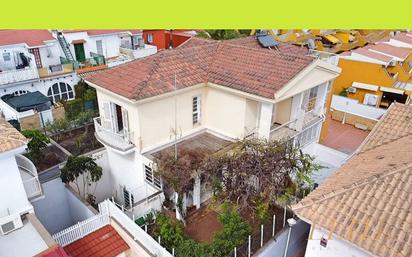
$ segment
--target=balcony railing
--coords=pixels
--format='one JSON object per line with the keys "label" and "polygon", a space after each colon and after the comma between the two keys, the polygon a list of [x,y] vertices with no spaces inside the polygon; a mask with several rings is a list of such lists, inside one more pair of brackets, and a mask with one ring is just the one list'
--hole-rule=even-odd
{"label": "balcony railing", "polygon": [[132,58],[136,58],[134,59],[145,57],[156,53],[157,51],[157,47],[155,46],[149,45],[145,45],[136,49],[132,49],[132,47],[127,45],[125,45],[120,47],[120,53],[124,54],[131,57]]}
{"label": "balcony railing", "polygon": [[16,155],[15,158],[16,158],[16,162],[20,170],[24,175],[22,175],[23,184],[27,195],[28,199],[32,199],[34,198],[42,195],[42,190],[40,182],[38,176],[36,167],[34,165],[29,159],[22,155]]}
{"label": "balcony railing", "polygon": [[36,79],[40,78],[36,67],[33,67],[29,66],[22,69],[11,70],[1,71],[0,74],[0,85],[10,84],[12,83],[29,80]]}
{"label": "balcony railing", "polygon": [[318,119],[309,125],[303,128],[303,130],[297,133],[290,139],[293,143],[297,147],[301,148],[311,143],[316,141],[319,137],[320,132],[322,124],[324,120],[323,114],[320,118],[319,116]]}
{"label": "balcony railing", "polygon": [[118,150],[126,152],[131,150],[135,147],[133,140],[133,132],[123,132],[125,131],[118,132],[114,132],[110,129],[107,129],[102,125],[100,117],[96,117],[95,119],[94,117],[94,122],[96,137],[100,142],[104,144],[114,148]]}

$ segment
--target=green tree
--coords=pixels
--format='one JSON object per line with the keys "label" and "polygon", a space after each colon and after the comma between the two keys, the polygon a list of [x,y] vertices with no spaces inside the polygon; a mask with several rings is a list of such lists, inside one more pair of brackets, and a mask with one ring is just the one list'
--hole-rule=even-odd
{"label": "green tree", "polygon": [[37,164],[43,156],[43,150],[47,145],[50,141],[48,137],[40,132],[39,130],[26,130],[22,131],[22,133],[26,138],[30,139],[30,141],[27,146],[28,146],[27,157],[32,161]]}
{"label": "green tree", "polygon": [[206,30],[206,31],[210,36],[212,39],[219,40],[226,40],[231,39],[238,38],[242,35],[237,30],[219,29],[217,30]]}
{"label": "green tree", "polygon": [[[74,156],[69,156],[65,166],[61,170],[60,177],[64,183],[68,184],[73,182],[76,185],[77,191],[84,199],[95,199],[92,197],[94,195],[98,182],[102,176],[102,168],[96,164],[93,158],[85,156]],[[94,183],[94,187],[91,192],[92,183]],[[91,204],[95,204],[92,201]]]}

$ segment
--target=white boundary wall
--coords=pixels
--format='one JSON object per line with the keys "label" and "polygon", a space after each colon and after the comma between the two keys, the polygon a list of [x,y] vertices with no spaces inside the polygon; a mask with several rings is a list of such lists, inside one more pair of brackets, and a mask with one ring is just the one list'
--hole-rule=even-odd
{"label": "white boundary wall", "polygon": [[360,103],[356,100],[336,95],[333,95],[331,104],[331,108],[340,111],[348,113],[369,119],[376,120],[377,120],[384,114],[386,110],[384,109],[379,108],[362,104]]}

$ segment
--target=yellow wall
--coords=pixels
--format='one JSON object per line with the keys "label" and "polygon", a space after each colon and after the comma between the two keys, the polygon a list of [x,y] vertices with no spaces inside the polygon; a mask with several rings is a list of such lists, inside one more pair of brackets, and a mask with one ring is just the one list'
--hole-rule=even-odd
{"label": "yellow wall", "polygon": [[[339,65],[342,69],[341,73],[335,80],[333,84],[333,93],[337,95],[344,89],[350,87],[353,82],[357,82],[376,85],[379,86],[387,86],[391,87],[393,85],[394,81],[387,73],[382,65],[365,62],[351,60],[341,59],[339,61]],[[362,103],[366,93],[381,95],[382,94],[379,90],[378,92],[361,89],[357,89],[356,93],[348,93],[348,98],[355,99]]]}

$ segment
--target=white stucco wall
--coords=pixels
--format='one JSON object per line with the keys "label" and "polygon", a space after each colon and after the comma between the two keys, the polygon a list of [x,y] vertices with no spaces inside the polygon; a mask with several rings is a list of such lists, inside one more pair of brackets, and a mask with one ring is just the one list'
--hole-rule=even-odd
{"label": "white stucco wall", "polygon": [[[0,154],[0,219],[11,214],[22,214],[29,211],[32,211],[33,207],[28,200],[23,184],[22,180],[15,158],[14,151],[6,152]],[[21,150],[25,150],[22,147]]]}
{"label": "white stucco wall", "polygon": [[333,235],[331,239],[327,243],[326,247],[320,246],[320,241],[322,237],[328,238],[328,231],[322,229],[314,228],[312,239],[308,240],[305,257],[371,257],[372,255],[351,244],[344,240],[340,239]]}

